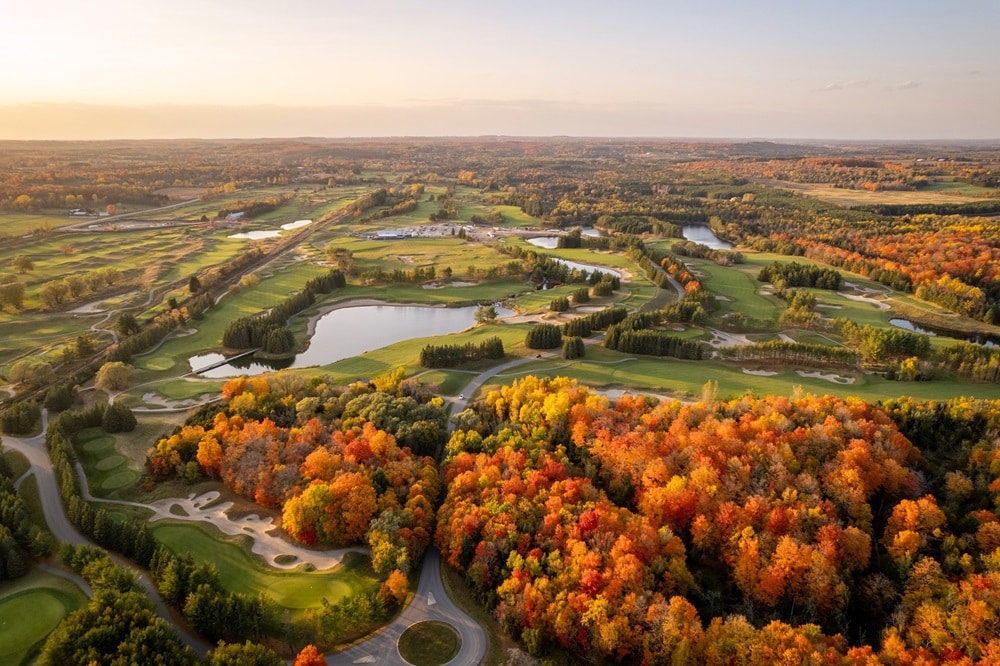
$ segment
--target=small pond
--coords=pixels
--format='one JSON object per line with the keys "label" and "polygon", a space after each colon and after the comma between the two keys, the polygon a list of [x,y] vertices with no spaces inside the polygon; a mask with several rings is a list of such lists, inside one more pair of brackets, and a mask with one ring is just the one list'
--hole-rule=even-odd
{"label": "small pond", "polygon": [[[318,320],[308,349],[292,359],[264,360],[247,356],[200,373],[202,377],[221,378],[258,374],[277,369],[325,365],[412,338],[435,336],[461,331],[475,323],[476,306],[453,308],[392,305],[387,304],[344,307],[327,313]],[[194,370],[227,360],[216,352],[189,357],[189,363]],[[512,315],[514,311],[495,305],[500,318]]]}
{"label": "small pond", "polygon": [[[528,243],[544,249],[557,249],[558,245],[559,236],[545,236],[528,239]],[[593,227],[584,227],[580,229],[583,236],[594,237],[600,237],[604,236],[603,232]]]}
{"label": "small pond", "polygon": [[573,269],[581,270],[585,270],[590,273],[597,271],[613,275],[621,278],[622,276],[621,271],[606,267],[587,264],[566,260],[555,258],[552,259]]}
{"label": "small pond", "polygon": [[701,225],[684,225],[682,228],[683,237],[687,240],[705,245],[712,249],[723,250],[731,250],[733,245],[725,241],[718,238],[707,226]]}
{"label": "small pond", "polygon": [[559,237],[555,236],[546,236],[544,237],[539,237],[528,239],[528,243],[540,248],[547,249],[557,249]]}
{"label": "small pond", "polygon": [[983,333],[971,333],[953,330],[922,326],[903,318],[890,318],[889,323],[893,326],[917,333],[921,333],[931,336],[938,336],[947,337],[983,346],[992,347],[996,347],[1000,342],[1000,336]]}
{"label": "small pond", "polygon": [[259,240],[281,236],[281,230],[256,230],[254,231],[242,232],[230,235],[228,238],[233,239],[238,239]]}
{"label": "small pond", "polygon": [[284,224],[277,230],[257,230],[237,233],[229,236],[227,238],[236,239],[260,240],[264,239],[279,237],[282,231],[291,231],[311,224],[313,220],[299,220],[294,222]]}

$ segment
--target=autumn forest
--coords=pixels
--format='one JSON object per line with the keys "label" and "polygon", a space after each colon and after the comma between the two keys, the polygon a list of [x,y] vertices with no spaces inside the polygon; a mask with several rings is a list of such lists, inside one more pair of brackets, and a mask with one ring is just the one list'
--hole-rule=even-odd
{"label": "autumn forest", "polygon": [[405,652],[408,664],[873,664],[1000,664],[1000,151],[987,143],[849,144],[488,138],[484,139],[5,143],[0,151],[0,431],[0,627],[39,607],[0,647],[4,663],[339,664]]}

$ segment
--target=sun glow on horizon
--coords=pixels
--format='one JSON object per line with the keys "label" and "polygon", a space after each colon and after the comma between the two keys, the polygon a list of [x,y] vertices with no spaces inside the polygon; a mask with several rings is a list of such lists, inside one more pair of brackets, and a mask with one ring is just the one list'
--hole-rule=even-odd
{"label": "sun glow on horizon", "polygon": [[[994,119],[1000,116],[1000,52],[990,31],[1000,20],[1000,4],[969,0],[939,6],[928,2],[889,2],[873,7],[855,0],[832,7],[808,7],[782,0],[765,11],[728,0],[714,0],[699,8],[630,0],[613,6],[584,1],[570,11],[519,0],[495,8],[432,0],[419,6],[386,0],[363,4],[293,0],[278,7],[262,0],[178,0],[167,6],[111,0],[82,4],[56,0],[43,5],[17,1],[7,14],[0,54],[5,63],[0,108],[4,139],[32,136],[45,129],[31,122],[30,104],[83,104],[118,109],[109,116],[154,111],[163,123],[165,105],[174,105],[178,136],[208,136],[207,107],[226,106],[243,117],[270,117],[259,125],[264,134],[289,136],[303,130],[323,134],[529,133],[688,136],[803,136],[853,138],[988,137],[999,134]],[[56,137],[73,108],[45,111]],[[94,137],[114,134],[115,124],[91,119]],[[570,109],[565,131],[549,110],[560,105]],[[266,106],[288,112],[264,114],[254,107]],[[432,107],[442,110],[441,122],[427,114]],[[393,124],[371,125],[372,117]],[[164,134],[152,126],[147,136]],[[516,108],[505,116],[503,104]]]}

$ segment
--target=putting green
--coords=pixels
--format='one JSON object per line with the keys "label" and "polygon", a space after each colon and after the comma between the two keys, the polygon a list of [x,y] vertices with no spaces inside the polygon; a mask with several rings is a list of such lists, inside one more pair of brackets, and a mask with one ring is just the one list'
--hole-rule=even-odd
{"label": "putting green", "polygon": [[115,490],[135,484],[141,477],[139,473],[129,470],[124,470],[108,476],[101,484],[101,488],[105,490]]}
{"label": "putting green", "polygon": [[101,471],[109,471],[123,464],[126,460],[124,456],[117,454],[113,454],[97,462],[95,468]]}
{"label": "putting green", "polygon": [[349,596],[352,592],[351,586],[338,580],[325,580],[319,576],[289,576],[268,586],[267,590],[276,603],[283,607],[301,609],[315,607],[318,599],[326,598],[331,601]]}
{"label": "putting green", "polygon": [[136,367],[146,370],[159,372],[172,369],[176,364],[175,358],[167,356],[155,356],[148,359],[136,359]]}
{"label": "putting green", "polygon": [[98,453],[106,449],[113,448],[114,444],[114,440],[112,437],[104,436],[100,436],[81,445],[81,448],[88,453]]}
{"label": "putting green", "polygon": [[68,610],[60,599],[50,590],[43,588],[34,588],[0,601],[0,662],[7,663],[15,662],[24,657],[24,652],[43,639],[56,627],[66,614]]}

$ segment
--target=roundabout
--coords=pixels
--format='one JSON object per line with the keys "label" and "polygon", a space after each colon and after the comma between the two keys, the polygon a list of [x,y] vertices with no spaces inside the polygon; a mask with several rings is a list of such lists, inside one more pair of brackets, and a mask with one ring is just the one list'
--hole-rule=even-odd
{"label": "roundabout", "polygon": [[451,661],[459,652],[461,645],[461,639],[459,635],[449,624],[437,621],[424,621],[411,626],[403,632],[398,641],[398,650],[402,659],[413,666],[441,666]]}

